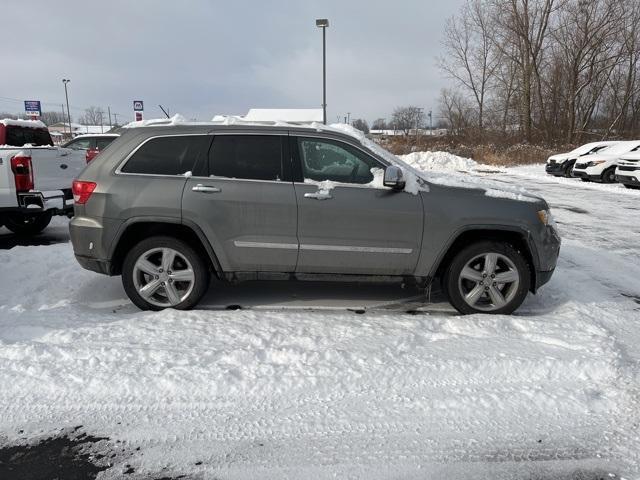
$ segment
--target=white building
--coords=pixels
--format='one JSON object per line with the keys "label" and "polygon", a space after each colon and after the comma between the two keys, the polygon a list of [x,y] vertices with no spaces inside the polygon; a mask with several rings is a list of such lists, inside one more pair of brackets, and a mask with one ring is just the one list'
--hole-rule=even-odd
{"label": "white building", "polygon": [[248,113],[242,118],[247,121],[254,121],[258,122],[263,121],[279,121],[291,123],[304,123],[323,122],[323,109],[250,109]]}

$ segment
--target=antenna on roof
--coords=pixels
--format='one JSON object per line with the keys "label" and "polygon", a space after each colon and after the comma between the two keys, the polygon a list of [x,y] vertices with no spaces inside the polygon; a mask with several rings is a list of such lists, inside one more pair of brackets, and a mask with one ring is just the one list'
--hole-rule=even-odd
{"label": "antenna on roof", "polygon": [[166,117],[166,118],[170,118],[170,116],[168,112],[164,109],[162,105],[158,105],[161,110],[162,110]]}

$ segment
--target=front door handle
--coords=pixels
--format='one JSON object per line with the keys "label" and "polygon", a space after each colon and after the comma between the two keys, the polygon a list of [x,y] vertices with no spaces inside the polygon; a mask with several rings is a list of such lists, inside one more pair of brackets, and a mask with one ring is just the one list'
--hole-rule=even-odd
{"label": "front door handle", "polygon": [[198,184],[193,187],[192,186],[192,191],[196,192],[209,193],[214,193],[221,192],[221,189],[213,186],[206,185],[200,184]]}
{"label": "front door handle", "polygon": [[305,198],[314,198],[312,199],[322,200],[331,199],[332,197],[328,192],[324,192],[320,191],[322,192],[306,193],[304,195]]}

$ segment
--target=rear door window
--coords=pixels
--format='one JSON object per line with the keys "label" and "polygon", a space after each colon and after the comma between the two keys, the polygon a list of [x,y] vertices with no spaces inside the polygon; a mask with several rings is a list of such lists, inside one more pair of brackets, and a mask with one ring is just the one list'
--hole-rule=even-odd
{"label": "rear door window", "polygon": [[215,135],[209,155],[209,176],[243,179],[277,181],[282,180],[282,163],[283,159],[282,144],[282,136],[276,135]]}
{"label": "rear door window", "polygon": [[152,138],[144,143],[129,159],[121,170],[125,173],[131,173],[155,175],[181,175],[193,170],[198,161],[206,152],[209,146],[211,137],[207,135],[183,135]]}

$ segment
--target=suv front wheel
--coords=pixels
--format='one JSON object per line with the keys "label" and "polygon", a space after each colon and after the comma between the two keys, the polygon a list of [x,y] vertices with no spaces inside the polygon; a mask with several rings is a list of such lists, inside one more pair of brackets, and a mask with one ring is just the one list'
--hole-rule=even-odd
{"label": "suv front wheel", "polygon": [[451,303],[460,313],[467,314],[478,313],[509,314],[516,310],[524,300],[530,288],[530,271],[527,261],[520,252],[507,243],[495,241],[483,241],[471,245],[463,249],[455,255],[448,268],[443,279],[445,290]]}
{"label": "suv front wheel", "polygon": [[122,269],[122,280],[125,291],[135,305],[144,310],[160,310],[165,308],[188,309],[193,307],[207,291],[210,276],[206,263],[202,258],[193,248],[183,241],[172,237],[159,236],[145,239],[133,247],[125,257]]}

